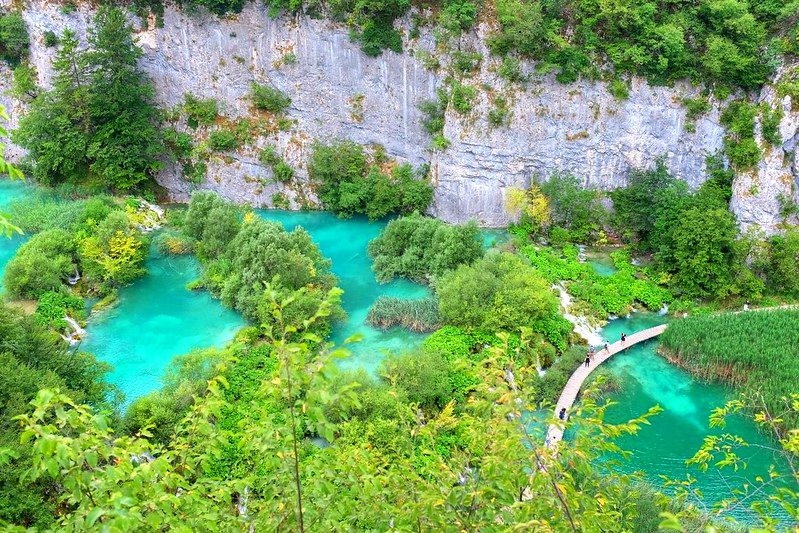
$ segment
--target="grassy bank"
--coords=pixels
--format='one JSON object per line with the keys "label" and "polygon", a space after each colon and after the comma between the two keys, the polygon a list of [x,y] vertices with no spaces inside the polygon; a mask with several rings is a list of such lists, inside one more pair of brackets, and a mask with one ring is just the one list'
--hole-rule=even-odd
{"label": "grassy bank", "polygon": [[[719,381],[736,388],[757,400],[756,408],[766,407],[773,417],[781,416],[786,406],[784,398],[799,390],[799,310],[774,310],[742,313],[717,314],[691,317],[672,323],[661,337],[661,352],[671,360],[702,379]],[[796,428],[799,424],[796,417],[785,417],[783,428]]]}

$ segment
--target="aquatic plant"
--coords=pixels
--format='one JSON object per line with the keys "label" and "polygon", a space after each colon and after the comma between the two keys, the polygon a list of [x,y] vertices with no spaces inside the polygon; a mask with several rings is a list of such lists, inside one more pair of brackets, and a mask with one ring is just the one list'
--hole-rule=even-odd
{"label": "aquatic plant", "polygon": [[367,323],[379,329],[388,329],[395,326],[400,326],[416,332],[426,332],[433,331],[439,327],[440,323],[437,300],[432,297],[417,299],[408,299],[385,296],[381,296],[372,304],[367,317]]}
{"label": "aquatic plant", "polygon": [[[764,310],[741,313],[728,313],[689,317],[671,324],[661,338],[661,350],[668,358],[702,379],[718,381],[737,388],[754,401],[753,408],[759,410],[767,409],[772,417],[780,417],[786,407],[784,399],[799,390],[799,359],[796,354],[799,343],[799,310]],[[799,424],[799,418],[794,416],[783,420],[783,428],[796,428]]]}

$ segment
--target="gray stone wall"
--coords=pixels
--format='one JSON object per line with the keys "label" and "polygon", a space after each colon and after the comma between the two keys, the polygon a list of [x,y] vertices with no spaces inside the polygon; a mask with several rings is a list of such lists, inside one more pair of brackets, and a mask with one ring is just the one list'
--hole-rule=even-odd
{"label": "gray stone wall", "polygon": [[[224,154],[211,160],[207,178],[199,187],[215,190],[237,202],[269,206],[272,193],[281,190],[293,198],[296,190],[268,182],[271,171],[258,162],[257,153],[264,144],[275,144],[302,181],[308,177],[305,168],[309,146],[316,139],[347,138],[363,144],[381,144],[390,156],[418,165],[429,161],[436,190],[431,213],[446,220],[459,222],[474,218],[485,226],[500,226],[509,222],[503,206],[507,188],[527,185],[534,174],[544,178],[562,170],[576,174],[587,185],[608,189],[623,185],[632,167],[649,167],[662,155],[673,173],[695,188],[705,179],[705,157],[722,149],[724,130],[720,124],[718,107],[696,121],[693,133],[685,130],[686,111],[679,99],[697,94],[699,90],[683,83],[671,88],[651,87],[641,80],[633,80],[628,100],[614,99],[603,83],[585,81],[563,86],[547,75],[522,86],[509,86],[495,74],[499,63],[485,49],[486,26],[464,37],[461,44],[479,50],[485,58],[470,84],[508,95],[512,119],[507,127],[491,129],[486,118],[492,96],[480,89],[473,111],[464,117],[449,108],[444,134],[452,143],[444,152],[431,151],[429,137],[421,126],[420,102],[434,98],[442,76],[425,68],[414,53],[419,50],[434,51],[435,42],[429,33],[406,43],[403,55],[387,52],[376,58],[367,58],[349,38],[346,28],[327,21],[301,18],[272,20],[261,3],[252,2],[241,14],[221,19],[208,15],[187,16],[171,5],[166,8],[163,28],[156,28],[153,21],[139,21],[139,41],[144,51],[141,65],[155,83],[158,101],[166,107],[180,103],[185,92],[218,99],[229,117],[249,115],[247,95],[251,82],[270,83],[292,96],[288,116],[297,121],[292,130],[264,138],[236,154]],[[792,157],[799,121],[787,98],[779,102],[773,89],[768,86],[760,97],[786,110],[782,125],[785,146],[769,149],[757,172],[737,178],[731,206],[744,229],[755,224],[770,234],[781,223],[777,194],[792,194],[798,173]],[[70,27],[83,37],[92,14],[86,6],[66,16],[54,4],[33,0],[24,11],[34,43],[30,52],[44,85],[51,76],[50,61],[54,51],[43,46],[42,32]],[[158,178],[176,200],[185,200],[194,185],[185,182],[177,169],[169,166]],[[4,97],[15,123],[22,106]],[[297,56],[294,64],[281,61],[288,52]],[[362,102],[362,117],[354,112],[354,101]]]}

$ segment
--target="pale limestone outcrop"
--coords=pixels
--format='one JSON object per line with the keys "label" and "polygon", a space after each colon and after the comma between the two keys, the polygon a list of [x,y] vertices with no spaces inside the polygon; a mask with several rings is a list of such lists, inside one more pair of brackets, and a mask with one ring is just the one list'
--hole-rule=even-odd
{"label": "pale limestone outcrop", "polygon": [[[469,84],[479,88],[474,110],[464,117],[449,108],[444,134],[452,143],[444,152],[431,152],[429,135],[422,129],[419,103],[434,98],[442,76],[425,68],[415,51],[432,51],[435,43],[429,33],[406,43],[404,54],[387,52],[376,58],[367,58],[341,25],[305,17],[270,20],[262,3],[249,3],[241,14],[221,19],[210,15],[186,15],[174,6],[166,6],[162,29],[150,21],[138,35],[144,54],[140,64],[155,83],[158,101],[166,107],[180,103],[185,92],[219,99],[228,117],[247,116],[250,112],[246,96],[252,81],[272,84],[292,96],[288,116],[297,123],[289,132],[279,132],[235,154],[223,154],[210,160],[208,176],[199,187],[212,189],[237,202],[269,206],[273,192],[282,191],[294,198],[296,190],[270,182],[271,170],[257,161],[259,147],[275,143],[302,183],[310,144],[316,139],[348,138],[363,144],[381,144],[390,156],[419,165],[429,161],[436,190],[431,213],[451,222],[476,218],[483,226],[502,226],[509,220],[502,205],[507,188],[528,184],[533,174],[545,177],[559,171],[573,172],[587,185],[608,189],[624,184],[630,168],[651,166],[662,155],[673,173],[695,187],[705,179],[705,158],[721,150],[725,130],[719,123],[719,105],[695,122],[695,132],[685,129],[686,111],[679,99],[699,92],[685,83],[671,88],[652,87],[640,80],[633,80],[628,100],[615,99],[601,82],[582,81],[565,86],[546,75],[524,86],[509,86],[496,75],[497,62],[484,47],[486,28],[464,37],[462,44],[482,53],[485,60]],[[772,87],[766,87],[760,97],[787,109],[781,127],[785,145],[769,150],[757,172],[737,178],[731,206],[743,228],[756,225],[771,234],[781,222],[777,194],[793,195],[798,174],[792,155],[796,142],[799,117],[786,99],[778,102]],[[83,38],[92,13],[85,6],[66,16],[56,5],[36,0],[27,5],[24,13],[32,38],[31,57],[45,86],[50,78],[53,49],[43,46],[42,32],[70,27]],[[490,128],[486,117],[493,92],[508,96],[512,118],[508,127]],[[176,200],[185,200],[194,186],[186,182],[177,168],[169,165],[158,178]],[[22,108],[4,96],[15,122]],[[296,57],[296,63],[283,62],[289,52]]]}

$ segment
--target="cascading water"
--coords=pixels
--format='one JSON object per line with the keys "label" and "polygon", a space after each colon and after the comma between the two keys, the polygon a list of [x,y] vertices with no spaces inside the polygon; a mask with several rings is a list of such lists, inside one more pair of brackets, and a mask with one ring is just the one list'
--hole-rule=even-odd
{"label": "cascading water", "polygon": [[558,291],[560,304],[563,310],[563,314],[564,318],[573,324],[575,332],[591,346],[598,346],[603,344],[604,340],[600,333],[601,329],[595,326],[592,326],[586,317],[573,315],[569,311],[571,304],[571,297],[563,284],[559,283],[551,286]]}
{"label": "cascading water", "polygon": [[86,331],[77,321],[65,314],[64,320],[67,324],[68,327],[66,331],[66,335],[61,334],[61,337],[72,346],[76,345],[84,338]]}

